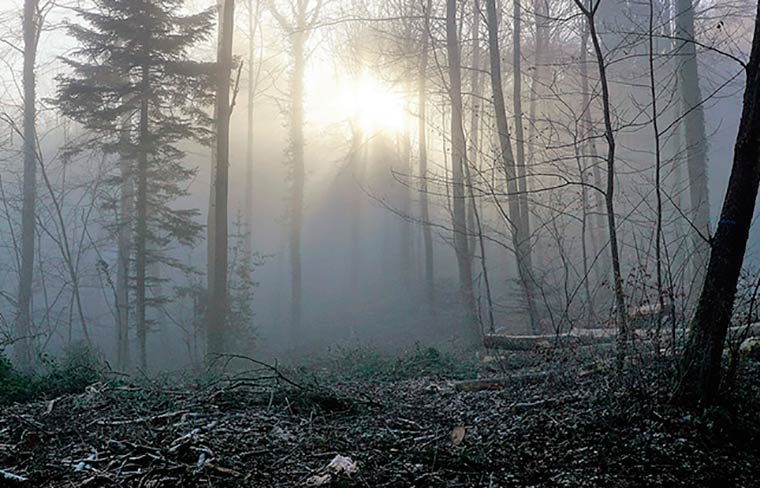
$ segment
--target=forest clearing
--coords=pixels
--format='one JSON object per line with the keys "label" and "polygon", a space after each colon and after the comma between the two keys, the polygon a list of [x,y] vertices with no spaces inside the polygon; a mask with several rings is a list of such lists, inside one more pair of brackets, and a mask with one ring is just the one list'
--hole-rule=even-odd
{"label": "forest clearing", "polygon": [[[298,376],[251,364],[254,370],[183,385],[169,378],[89,384],[84,392],[11,407],[0,422],[0,462],[11,473],[23,473],[24,482],[5,481],[8,486],[307,486],[616,487],[755,487],[760,426],[756,408],[760,392],[760,362],[749,362],[739,373],[740,393],[726,406],[702,417],[669,405],[655,385],[667,381],[667,374],[650,365],[632,378],[623,393],[610,384],[604,368],[576,361],[541,358],[542,368],[524,366],[497,372],[474,359],[420,348],[395,356],[381,356],[368,350],[342,351],[329,363],[309,367],[310,377]],[[502,379],[497,386],[472,390],[474,376]]]}
{"label": "forest clearing", "polygon": [[0,486],[63,487],[609,487],[760,487],[760,166],[760,0],[0,0]]}

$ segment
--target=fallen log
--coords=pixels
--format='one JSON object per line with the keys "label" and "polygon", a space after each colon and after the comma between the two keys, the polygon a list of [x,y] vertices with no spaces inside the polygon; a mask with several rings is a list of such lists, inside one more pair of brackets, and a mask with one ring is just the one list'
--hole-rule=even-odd
{"label": "fallen log", "polygon": [[578,346],[600,344],[613,342],[615,338],[615,334],[584,334],[582,335],[570,333],[563,334],[543,335],[520,335],[516,336],[506,335],[486,335],[484,338],[484,347],[494,349],[502,349],[516,351],[531,351],[536,349],[569,346],[574,345]]}
{"label": "fallen log", "polygon": [[[541,349],[559,347],[599,345],[614,343],[617,335],[616,329],[576,329],[568,333],[540,335],[519,335],[491,334],[484,337],[484,346],[488,349],[497,349],[526,352]],[[737,337],[746,333],[746,337],[760,336],[760,322],[748,325],[729,328],[729,337]],[[651,339],[654,331],[650,329],[635,329],[631,334],[638,340],[647,341]],[[670,339],[670,331],[663,328],[660,336],[665,343]],[[681,337],[687,334],[689,330],[681,328],[677,331]]]}

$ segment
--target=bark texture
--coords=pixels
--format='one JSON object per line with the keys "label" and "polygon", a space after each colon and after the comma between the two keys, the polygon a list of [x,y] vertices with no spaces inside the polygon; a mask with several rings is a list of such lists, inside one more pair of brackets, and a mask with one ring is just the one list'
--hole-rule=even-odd
{"label": "bark texture", "polygon": [[710,257],[703,286],[692,323],[687,344],[682,357],[682,373],[674,395],[676,399],[709,405],[715,401],[719,391],[721,376],[721,358],[733,308],[737,284],[742,267],[760,181],[760,2],[756,17],[753,43],[749,62],[746,66],[746,82],[743,110],[735,147],[732,169],[718,225],[712,243]]}

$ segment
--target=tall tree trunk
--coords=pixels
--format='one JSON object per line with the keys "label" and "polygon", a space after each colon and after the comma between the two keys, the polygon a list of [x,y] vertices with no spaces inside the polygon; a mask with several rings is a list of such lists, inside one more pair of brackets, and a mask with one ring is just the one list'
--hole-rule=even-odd
{"label": "tall tree trunk", "polygon": [[475,303],[472,284],[471,258],[468,247],[466,220],[466,200],[464,178],[464,165],[467,164],[466,157],[466,142],[463,127],[463,113],[461,71],[461,57],[457,24],[457,2],[453,0],[447,0],[446,9],[446,30],[449,73],[449,97],[451,101],[451,129],[453,230],[454,246],[458,266],[461,294],[469,317],[475,319]]}
{"label": "tall tree trunk", "polygon": [[581,56],[580,65],[583,114],[582,121],[582,133],[584,141],[584,154],[586,161],[586,171],[590,169],[594,185],[598,190],[593,192],[593,206],[592,210],[595,217],[593,223],[590,227],[591,242],[594,255],[599,257],[599,263],[596,267],[595,277],[599,283],[607,280],[610,268],[606,253],[602,253],[602,239],[600,233],[605,226],[603,193],[599,191],[603,186],[593,125],[593,115],[590,97],[588,70],[588,60],[589,20],[585,17],[581,42]]}
{"label": "tall tree trunk", "polygon": [[426,294],[429,304],[432,305],[434,298],[434,262],[432,233],[430,222],[428,199],[428,165],[427,142],[427,75],[429,52],[429,26],[430,10],[432,6],[432,0],[427,0],[424,13],[424,28],[422,49],[419,69],[418,90],[418,109],[419,113],[418,126],[420,191],[420,214],[422,222],[422,227],[424,250],[424,275]]}
{"label": "tall tree trunk", "polygon": [[300,12],[297,26],[293,34],[293,70],[291,82],[291,97],[292,101],[291,116],[290,137],[292,164],[290,206],[290,229],[289,244],[291,271],[291,325],[294,339],[301,327],[302,313],[302,281],[301,258],[301,236],[303,221],[303,206],[305,181],[304,152],[304,94],[305,56],[305,12]]}
{"label": "tall tree trunk", "polygon": [[366,157],[364,134],[359,124],[352,124],[352,141],[349,156],[349,161],[352,176],[355,182],[351,192],[352,202],[349,209],[350,215],[349,219],[350,245],[349,287],[347,293],[353,293],[360,284],[361,268],[361,254],[362,244],[361,239],[362,221],[363,199],[362,185],[364,185],[364,172]]}
{"label": "tall tree trunk", "polygon": [[586,18],[588,23],[590,37],[594,50],[602,92],[602,101],[605,131],[605,137],[607,144],[607,185],[605,193],[605,200],[610,246],[610,251],[613,273],[613,283],[615,294],[615,319],[618,332],[617,345],[617,370],[621,373],[625,362],[629,340],[628,335],[626,305],[619,253],[614,205],[615,173],[615,158],[616,144],[614,130],[612,126],[611,104],[609,88],[607,77],[607,67],[595,23],[596,10],[583,5],[582,0],[573,0]]}
{"label": "tall tree trunk", "polygon": [[254,65],[255,51],[255,38],[257,30],[260,0],[249,0],[248,38],[248,71],[247,110],[246,155],[246,164],[244,210],[244,216],[246,224],[246,233],[245,238],[246,252],[253,256],[254,251],[253,242],[253,168],[254,164],[253,145],[254,102],[256,86],[256,70]]}
{"label": "tall tree trunk", "polygon": [[545,0],[533,0],[533,9],[535,29],[534,38],[533,69],[531,73],[531,78],[528,116],[530,123],[529,150],[529,155],[528,164],[532,165],[535,160],[537,137],[539,130],[539,125],[536,119],[537,115],[540,93],[540,83],[542,82],[543,66],[542,67],[544,50],[547,44],[547,26],[548,6]]}
{"label": "tall tree trunk", "polygon": [[216,101],[215,108],[216,117],[215,126],[216,167],[213,173],[214,203],[208,214],[213,213],[213,229],[209,228],[208,242],[213,244],[210,255],[208,278],[208,296],[207,351],[210,356],[225,352],[227,303],[228,228],[228,186],[230,117],[231,113],[230,96],[231,75],[233,62],[232,57],[235,0],[223,0],[220,13],[219,38],[217,57]]}
{"label": "tall tree trunk", "polygon": [[[406,184],[398,185],[400,193],[400,209],[404,217],[400,222],[400,238],[399,242],[400,264],[400,276],[402,285],[410,291],[413,283],[413,261],[412,252],[413,248],[412,225],[409,219],[411,215],[411,200],[410,187]],[[402,178],[410,179],[412,176],[411,163],[411,140],[408,130],[404,129],[404,131],[399,137],[400,141],[400,150],[398,156],[400,165],[399,169]]]}
{"label": "tall tree trunk", "polygon": [[145,60],[142,67],[141,80],[141,95],[139,119],[137,185],[136,204],[137,216],[135,232],[135,255],[136,267],[135,274],[136,278],[135,293],[136,317],[135,316],[139,359],[139,365],[143,370],[147,368],[147,353],[146,349],[147,333],[146,307],[147,237],[148,233],[147,216],[148,210],[147,193],[148,154],[150,144],[149,121],[150,67],[147,60],[148,55],[144,54]]}
{"label": "tall tree trunk", "polygon": [[[120,160],[121,188],[119,215],[116,285],[117,342],[116,346],[117,366],[123,370],[129,367],[129,268],[131,253],[131,226],[133,207],[134,190],[133,185],[132,162],[123,155]],[[121,130],[126,131],[126,122]]]}
{"label": "tall tree trunk", "polygon": [[694,9],[691,0],[676,0],[675,35],[681,41],[677,53],[679,61],[678,74],[678,82],[681,89],[682,106],[684,114],[686,153],[691,205],[690,217],[693,223],[692,236],[692,248],[694,255],[691,261],[692,275],[691,283],[695,286],[700,286],[704,279],[704,271],[709,257],[709,244],[705,239],[710,235],[709,222],[709,198],[707,182],[707,150],[705,124],[697,61],[694,28]]}
{"label": "tall tree trunk", "polygon": [[[529,219],[527,196],[527,181],[525,157],[525,146],[522,107],[522,65],[521,32],[522,22],[521,18],[522,10],[519,0],[515,0],[513,6],[513,96],[515,127],[516,164],[517,172],[521,221],[528,223]],[[533,99],[530,105],[534,105]],[[538,71],[537,67],[534,72]]]}
{"label": "tall tree trunk", "polygon": [[39,31],[38,0],[24,0],[23,23],[24,54],[22,79],[24,96],[23,123],[23,157],[24,163],[23,184],[21,270],[20,268],[17,317],[15,323],[15,340],[14,351],[17,364],[24,370],[32,366],[32,349],[33,345],[31,307],[34,260],[36,189],[37,144],[36,139],[36,86],[35,69]]}
{"label": "tall tree trunk", "polygon": [[512,229],[513,244],[520,281],[524,291],[529,318],[533,332],[539,334],[540,328],[536,298],[535,281],[527,250],[530,245],[529,238],[529,231],[521,215],[519,191],[517,181],[515,164],[507,119],[506,107],[501,78],[501,68],[500,51],[498,37],[498,26],[499,22],[496,6],[496,0],[486,0],[489,46],[490,72],[498,139],[502,163],[507,181],[509,216]]}
{"label": "tall tree trunk", "polygon": [[692,322],[688,341],[682,357],[682,373],[675,392],[675,400],[698,402],[707,406],[716,400],[720,385],[721,373],[721,357],[728,328],[731,319],[737,284],[742,267],[760,181],[760,3],[758,3],[752,48],[749,61],[746,67],[746,84],[743,109],[736,142],[731,173],[716,233],[712,241],[710,257],[704,283]]}
{"label": "tall tree trunk", "polygon": [[663,316],[665,309],[665,299],[663,291],[663,261],[662,257],[663,227],[662,176],[661,172],[662,166],[661,142],[659,128],[658,98],[657,93],[655,65],[656,46],[655,41],[656,32],[654,28],[655,9],[654,0],[649,0],[648,58],[650,90],[652,109],[652,125],[655,148],[655,176],[656,210],[655,255],[656,279],[659,309],[657,315],[655,342],[657,354],[659,354],[660,339]]}
{"label": "tall tree trunk", "polygon": [[[471,103],[468,154],[467,160],[468,166],[478,171],[479,165],[479,131],[481,115],[481,102],[483,87],[483,78],[481,74],[481,56],[480,35],[481,13],[480,0],[473,0],[472,43],[472,51],[470,73],[470,94]],[[468,214],[467,221],[469,237],[469,248],[474,256],[477,246],[478,232],[476,218],[477,209],[472,206],[477,200],[472,197],[468,206]],[[465,174],[467,185],[472,193],[472,181],[469,168],[466,168]]]}

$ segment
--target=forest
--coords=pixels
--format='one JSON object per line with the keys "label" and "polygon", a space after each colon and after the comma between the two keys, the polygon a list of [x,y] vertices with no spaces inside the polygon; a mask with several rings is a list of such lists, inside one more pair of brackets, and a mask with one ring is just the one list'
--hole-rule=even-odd
{"label": "forest", "polygon": [[760,242],[756,205],[760,183],[760,0],[0,0],[0,486],[267,487],[754,487],[760,484]]}

